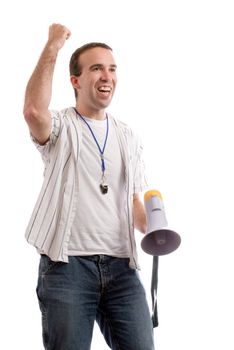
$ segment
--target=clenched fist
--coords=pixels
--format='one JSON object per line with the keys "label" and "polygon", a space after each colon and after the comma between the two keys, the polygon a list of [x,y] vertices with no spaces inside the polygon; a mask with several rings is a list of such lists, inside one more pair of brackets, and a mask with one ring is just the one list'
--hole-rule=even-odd
{"label": "clenched fist", "polygon": [[71,34],[70,30],[63,25],[59,24],[55,23],[57,24],[53,24],[49,27],[49,31],[48,44],[51,45],[55,45],[58,50],[62,48],[65,42],[71,35]]}

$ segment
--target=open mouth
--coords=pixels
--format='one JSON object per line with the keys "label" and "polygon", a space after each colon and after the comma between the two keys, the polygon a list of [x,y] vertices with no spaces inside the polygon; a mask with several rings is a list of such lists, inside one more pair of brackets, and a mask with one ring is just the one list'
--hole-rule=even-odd
{"label": "open mouth", "polygon": [[100,86],[98,89],[99,92],[104,93],[111,93],[112,89],[110,86]]}

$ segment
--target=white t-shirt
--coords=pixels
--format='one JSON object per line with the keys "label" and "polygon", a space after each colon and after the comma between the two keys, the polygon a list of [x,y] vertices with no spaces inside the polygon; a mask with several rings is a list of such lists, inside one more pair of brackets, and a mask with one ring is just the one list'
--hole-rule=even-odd
{"label": "white t-shirt", "polygon": [[[77,207],[75,218],[72,227],[68,250],[68,255],[84,255],[103,254],[120,257],[128,257],[129,255],[127,240],[127,231],[122,229],[126,224],[127,219],[124,210],[124,204],[127,194],[124,179],[125,179],[124,168],[117,136],[111,120],[109,120],[109,132],[104,153],[105,171],[105,181],[108,186],[108,192],[105,194],[101,194],[100,185],[102,181],[102,173],[100,152],[92,134],[84,121],[82,121],[82,145],[78,167],[79,169],[79,191]],[[101,149],[103,149],[107,127],[107,120],[94,120],[89,118],[85,118],[92,130]]]}
{"label": "white t-shirt", "polygon": [[[80,189],[79,176],[80,153],[83,147],[82,126],[83,121],[78,116],[73,106],[59,111],[51,110],[52,126],[50,138],[46,144],[42,146],[38,144],[36,140],[32,138],[37,148],[40,152],[45,165],[44,172],[44,178],[42,186],[26,229],[25,236],[27,242],[35,247],[39,253],[48,255],[52,261],[56,261],[69,262],[68,255],[68,249],[74,217],[76,212]],[[143,156],[143,147],[140,139],[132,130],[128,125],[108,115],[111,122],[116,133],[124,165],[125,188],[126,196],[124,193],[124,208],[119,208],[124,213],[122,222],[127,217],[123,230],[126,234],[127,238],[125,242],[129,253],[129,267],[140,269],[139,266],[134,231],[133,208],[133,194],[146,190],[147,186],[147,182],[145,176]]]}

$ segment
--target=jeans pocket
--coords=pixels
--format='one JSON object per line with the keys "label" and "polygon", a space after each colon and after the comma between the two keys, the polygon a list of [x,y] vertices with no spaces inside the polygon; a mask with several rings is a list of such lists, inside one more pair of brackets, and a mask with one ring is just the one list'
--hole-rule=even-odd
{"label": "jeans pocket", "polygon": [[40,265],[39,270],[40,275],[47,275],[53,271],[55,267],[62,263],[57,261],[52,261],[49,257],[45,255],[41,255]]}

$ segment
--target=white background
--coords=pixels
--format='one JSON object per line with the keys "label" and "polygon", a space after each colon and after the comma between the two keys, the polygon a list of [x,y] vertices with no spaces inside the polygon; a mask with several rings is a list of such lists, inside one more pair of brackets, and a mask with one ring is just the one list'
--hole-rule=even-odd
{"label": "white background", "polygon": [[[40,314],[35,292],[39,256],[24,240],[24,232],[42,183],[43,165],[39,154],[31,143],[22,113],[25,86],[47,39],[49,25],[54,22],[62,23],[71,30],[72,35],[60,53],[55,73],[52,107],[58,109],[74,104],[73,91],[69,83],[68,64],[71,53],[79,46],[90,41],[104,41],[112,47],[118,64],[119,85],[115,97],[109,110],[113,115],[131,125],[141,134],[145,147],[145,159],[151,189],[159,189],[163,196],[169,225],[183,237],[181,247],[174,253],[160,258],[158,302],[160,326],[155,330],[156,350],[192,350],[219,349],[232,350],[234,346],[233,334],[234,296],[233,277],[233,206],[234,198],[233,175],[233,138],[232,121],[233,117],[234,63],[233,37],[234,29],[232,1],[224,0],[140,0],[117,1],[107,0],[92,1],[28,0],[9,0],[0,6],[1,60],[0,71],[1,107],[0,167],[1,241],[0,267],[1,275],[0,299],[1,343],[7,349],[42,350]],[[141,276],[149,293],[152,257],[142,252],[139,246],[139,253],[142,267]],[[91,350],[108,349],[96,326]],[[136,232],[139,245],[142,235]]]}

